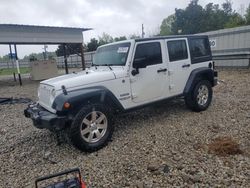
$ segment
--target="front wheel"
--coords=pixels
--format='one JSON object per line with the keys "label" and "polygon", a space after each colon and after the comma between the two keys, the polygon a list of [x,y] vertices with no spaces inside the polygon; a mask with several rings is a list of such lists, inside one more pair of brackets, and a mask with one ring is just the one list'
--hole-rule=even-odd
{"label": "front wheel", "polygon": [[211,83],[207,80],[202,80],[198,82],[197,83],[194,87],[191,92],[189,92],[185,98],[185,102],[187,106],[188,107],[192,110],[198,112],[206,110],[209,106],[211,102],[213,93]]}
{"label": "front wheel", "polygon": [[85,106],[79,111],[74,120],[69,131],[69,136],[74,146],[83,151],[94,151],[99,149],[106,145],[110,138],[111,138],[113,131],[113,127],[110,113],[109,108],[108,108],[101,104],[95,104],[91,105],[87,105]]}

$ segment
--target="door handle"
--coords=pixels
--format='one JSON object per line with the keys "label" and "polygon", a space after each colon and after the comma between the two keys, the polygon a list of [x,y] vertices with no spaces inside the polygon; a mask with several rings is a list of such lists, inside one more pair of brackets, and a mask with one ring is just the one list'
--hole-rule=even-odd
{"label": "door handle", "polygon": [[167,70],[166,67],[165,69],[161,69],[157,70],[157,73],[164,72],[168,71]]}
{"label": "door handle", "polygon": [[190,67],[190,64],[186,64],[182,65],[182,68],[189,67]]}

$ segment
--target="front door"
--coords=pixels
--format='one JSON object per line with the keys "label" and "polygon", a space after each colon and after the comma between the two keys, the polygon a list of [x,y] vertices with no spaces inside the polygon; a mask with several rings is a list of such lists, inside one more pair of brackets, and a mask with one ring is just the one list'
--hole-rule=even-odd
{"label": "front door", "polygon": [[133,102],[138,103],[147,103],[162,98],[165,90],[168,85],[167,74],[167,66],[166,62],[164,63],[162,56],[162,46],[161,41],[150,41],[145,42],[140,42],[136,43],[133,61],[132,62],[132,66],[130,75],[131,87],[132,98]]}
{"label": "front door", "polygon": [[191,63],[190,56],[187,43],[187,39],[185,38],[182,39],[180,38],[176,39],[170,39],[166,40],[166,43],[168,51],[169,70],[168,75],[169,73],[169,79],[170,83],[169,88],[170,95],[177,95],[182,94],[185,87],[187,81],[191,72]]}

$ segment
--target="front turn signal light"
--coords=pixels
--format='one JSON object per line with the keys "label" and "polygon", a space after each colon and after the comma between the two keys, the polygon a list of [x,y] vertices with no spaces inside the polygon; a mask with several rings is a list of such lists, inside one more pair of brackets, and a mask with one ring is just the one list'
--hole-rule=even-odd
{"label": "front turn signal light", "polygon": [[65,102],[64,104],[64,108],[67,109],[69,109],[71,105],[69,104],[71,103]]}

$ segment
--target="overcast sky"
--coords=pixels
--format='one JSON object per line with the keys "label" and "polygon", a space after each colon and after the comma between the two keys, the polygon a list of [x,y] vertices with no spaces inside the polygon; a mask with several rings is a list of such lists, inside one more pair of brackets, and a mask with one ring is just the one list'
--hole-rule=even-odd
{"label": "overcast sky", "polygon": [[[189,1],[179,0],[109,0],[0,0],[0,23],[17,24],[42,25],[49,26],[82,27],[93,28],[93,31],[84,32],[84,41],[87,42],[94,37],[98,38],[104,32],[109,34],[114,37],[118,36],[135,34],[139,35],[141,32],[141,24],[144,24],[146,36],[156,34],[159,30],[160,25],[163,19],[169,15],[174,13],[175,8],[184,8],[188,5]],[[42,52],[42,46],[18,46],[19,57],[21,57],[32,52]],[[243,12],[247,7],[250,0],[232,0],[233,4],[233,9],[240,13],[245,13]],[[201,0],[198,2],[203,6],[210,2],[221,5],[225,0],[213,0],[209,1]],[[9,53],[8,46],[0,46],[0,56]],[[57,46],[49,46],[49,51],[54,51]]]}

